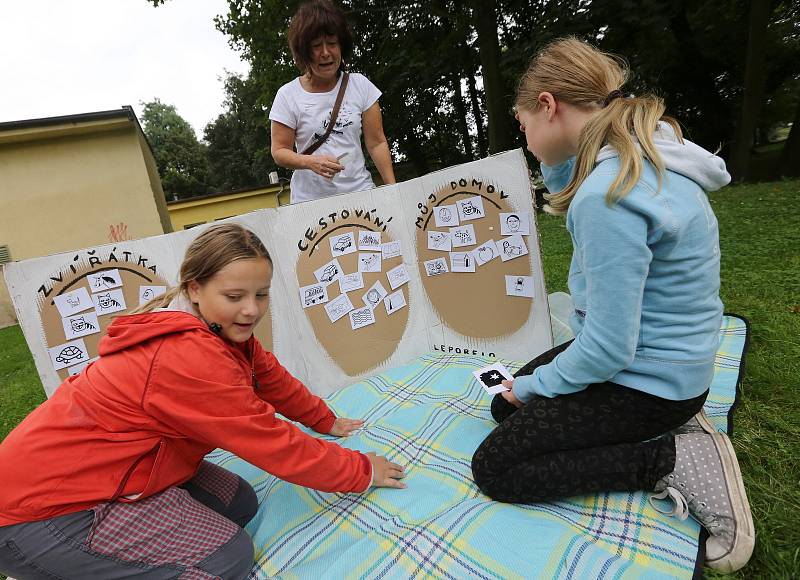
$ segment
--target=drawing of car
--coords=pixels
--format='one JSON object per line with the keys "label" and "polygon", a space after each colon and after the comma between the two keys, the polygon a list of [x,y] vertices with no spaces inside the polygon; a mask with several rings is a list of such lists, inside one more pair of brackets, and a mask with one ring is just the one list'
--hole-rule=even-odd
{"label": "drawing of car", "polygon": [[56,362],[66,364],[72,360],[79,359],[83,357],[83,352],[76,346],[71,345],[64,348],[59,354],[56,358]]}
{"label": "drawing of car", "polygon": [[343,237],[338,240],[334,246],[333,249],[338,252],[341,252],[352,246],[351,238],[347,237]]}
{"label": "drawing of car", "polygon": [[321,276],[320,281],[326,283],[331,282],[338,274],[338,268],[332,264],[325,267]]}

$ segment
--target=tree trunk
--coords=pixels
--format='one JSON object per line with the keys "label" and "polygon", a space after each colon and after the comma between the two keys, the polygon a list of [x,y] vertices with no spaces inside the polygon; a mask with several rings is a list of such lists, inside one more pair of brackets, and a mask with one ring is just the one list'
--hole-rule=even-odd
{"label": "tree trunk", "polygon": [[474,159],[471,138],[469,131],[467,117],[467,110],[464,101],[461,85],[461,76],[454,71],[451,75],[451,80],[453,87],[453,104],[458,120],[458,124],[462,139],[465,157],[468,161]]}
{"label": "tree trunk", "polygon": [[762,103],[764,83],[764,59],[766,44],[766,34],[770,11],[770,0],[752,0],[750,6],[749,25],[744,80],[744,87],[740,117],[735,140],[731,154],[729,169],[734,179],[738,181],[746,179],[748,171],[754,136]]}
{"label": "tree trunk", "polygon": [[478,148],[481,159],[489,155],[485,138],[483,116],[481,111],[475,79],[473,71],[468,71],[467,80],[471,104],[476,126]]}
{"label": "tree trunk", "polygon": [[477,39],[483,76],[484,88],[488,118],[489,149],[493,153],[513,148],[513,142],[509,128],[508,113],[511,103],[508,101],[500,69],[500,52],[496,5],[496,0],[472,0],[472,13],[473,25],[477,32]]}
{"label": "tree trunk", "polygon": [[789,177],[796,177],[800,176],[800,102],[799,100],[796,110],[795,118],[782,152],[780,165],[781,175]]}

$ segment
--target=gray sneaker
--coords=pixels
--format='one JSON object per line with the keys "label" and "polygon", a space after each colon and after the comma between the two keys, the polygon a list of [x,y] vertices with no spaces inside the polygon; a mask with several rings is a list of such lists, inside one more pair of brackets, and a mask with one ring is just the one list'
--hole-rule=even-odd
{"label": "gray sneaker", "polygon": [[692,433],[702,433],[715,434],[719,432],[704,411],[703,409],[683,425],[671,431],[673,435]]}
{"label": "gray sneaker", "polygon": [[[710,533],[706,543],[706,566],[726,572],[733,572],[743,567],[748,561],[753,552],[755,538],[752,517],[737,460],[731,443],[726,434],[701,432],[675,435],[676,455],[675,470],[656,483],[656,493],[650,497],[650,502],[657,511],[685,519],[689,513]],[[667,500],[673,503],[672,509],[664,510],[655,500]]]}

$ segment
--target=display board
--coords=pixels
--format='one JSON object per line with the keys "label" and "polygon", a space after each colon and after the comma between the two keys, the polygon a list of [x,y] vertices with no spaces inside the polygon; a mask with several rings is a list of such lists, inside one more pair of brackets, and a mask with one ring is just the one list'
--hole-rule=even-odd
{"label": "display board", "polygon": [[[322,396],[363,377],[430,351],[527,360],[552,346],[551,329],[528,168],[521,150],[517,150],[447,169],[399,184],[284,207],[261,210],[229,219],[259,234],[273,256],[274,270],[269,313],[255,330],[257,336],[293,374]],[[191,230],[7,264],[4,275],[21,325],[48,396],[68,376],[79,372],[97,356],[97,343],[111,320],[175,284],[185,248],[204,226]]]}

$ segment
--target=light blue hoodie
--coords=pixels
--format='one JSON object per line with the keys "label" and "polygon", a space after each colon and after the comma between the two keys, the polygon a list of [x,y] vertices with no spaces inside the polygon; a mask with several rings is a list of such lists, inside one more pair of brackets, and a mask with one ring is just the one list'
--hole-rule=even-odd
{"label": "light blue hoodie", "polygon": [[[604,198],[619,169],[617,151],[605,146],[600,152],[594,170],[580,186],[568,209],[566,223],[572,238],[573,251],[568,284],[576,308],[569,321],[576,338],[572,344],[548,365],[537,368],[532,375],[515,379],[513,390],[520,401],[527,402],[535,395],[550,397],[581,391],[589,384],[609,381],[671,400],[684,400],[698,396],[710,387],[721,319],[718,224],[704,192],[718,189],[731,181],[723,160],[688,140],[680,144],[671,128],[662,123],[653,138],[667,168],[660,189],[654,167],[646,160],[639,181],[623,199],[609,207]],[[572,159],[556,167],[541,166],[547,187],[554,192],[564,189],[575,165]]]}

